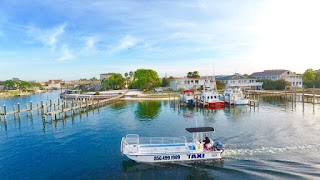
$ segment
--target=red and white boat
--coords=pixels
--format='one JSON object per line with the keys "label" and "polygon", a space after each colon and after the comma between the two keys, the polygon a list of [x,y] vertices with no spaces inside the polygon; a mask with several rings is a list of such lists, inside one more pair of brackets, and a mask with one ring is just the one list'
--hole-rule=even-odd
{"label": "red and white boat", "polygon": [[194,91],[192,90],[184,90],[182,94],[180,94],[180,101],[186,104],[187,105],[194,105],[195,101],[194,99],[195,97]]}
{"label": "red and white boat", "polygon": [[224,107],[225,103],[225,102],[220,100],[219,97],[218,93],[216,93],[216,91],[212,89],[210,90],[206,90],[204,89],[201,94],[199,98],[198,99],[198,105],[207,106],[213,108],[220,107]]}

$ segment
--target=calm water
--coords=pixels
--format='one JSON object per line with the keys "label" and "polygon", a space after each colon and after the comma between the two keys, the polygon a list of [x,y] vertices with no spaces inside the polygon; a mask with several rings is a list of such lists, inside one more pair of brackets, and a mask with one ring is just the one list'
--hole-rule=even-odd
{"label": "calm water", "polygon": [[[232,179],[320,179],[320,105],[305,104],[304,106],[300,103],[294,104],[273,98],[266,98],[261,100],[260,107],[255,109],[245,106],[220,110],[213,110],[177,108],[173,101],[123,101],[98,109],[61,120],[51,122],[50,119],[44,120],[35,110],[32,115],[21,114],[20,119],[11,115],[4,122],[3,117],[0,123],[0,179]],[[184,136],[191,137],[184,128],[196,126],[201,126],[211,126],[215,127],[214,139],[223,142],[226,148],[223,160],[197,163],[151,164],[135,163],[120,154],[120,138],[128,133],[137,133],[143,136]],[[34,102],[47,101],[51,98],[57,100],[58,92],[30,96],[29,97],[5,99],[0,100],[1,107],[5,104],[10,108],[18,102],[24,105],[30,101]]]}

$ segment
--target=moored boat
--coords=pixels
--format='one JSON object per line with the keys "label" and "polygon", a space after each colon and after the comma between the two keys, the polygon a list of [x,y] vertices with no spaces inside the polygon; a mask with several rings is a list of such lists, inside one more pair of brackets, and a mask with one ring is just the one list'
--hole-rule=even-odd
{"label": "moored boat", "polygon": [[225,102],[219,99],[219,95],[217,94],[215,90],[203,90],[199,98],[198,99],[198,104],[204,106],[208,106],[212,108],[219,107],[224,107],[225,103]]}
{"label": "moored boat", "polygon": [[239,87],[231,87],[227,89],[226,89],[221,97],[221,99],[225,101],[225,103],[235,105],[245,105],[249,104],[249,101],[245,96],[242,91]]}
{"label": "moored boat", "polygon": [[180,95],[180,101],[186,104],[187,105],[194,105],[195,103],[195,95],[193,90],[184,90]]}
{"label": "moored boat", "polygon": [[196,127],[194,128],[185,128],[188,132],[192,133],[193,137],[191,142],[188,142],[186,136],[178,137],[141,137],[136,134],[128,134],[122,138],[121,143],[121,152],[129,158],[135,161],[140,162],[165,162],[186,161],[207,160],[214,159],[218,159],[222,158],[223,149],[223,145],[219,142],[214,142],[207,135],[205,139],[204,133],[214,131],[213,127]]}
{"label": "moored boat", "polygon": [[60,98],[68,99],[72,99],[79,98],[77,97],[81,94],[81,90],[64,90],[66,91],[60,94]]}

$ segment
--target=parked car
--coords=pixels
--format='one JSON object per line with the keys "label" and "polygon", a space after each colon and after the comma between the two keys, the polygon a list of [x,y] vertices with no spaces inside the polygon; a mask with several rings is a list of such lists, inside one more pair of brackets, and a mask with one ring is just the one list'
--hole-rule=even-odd
{"label": "parked car", "polygon": [[163,89],[159,87],[154,89],[156,92],[163,92]]}

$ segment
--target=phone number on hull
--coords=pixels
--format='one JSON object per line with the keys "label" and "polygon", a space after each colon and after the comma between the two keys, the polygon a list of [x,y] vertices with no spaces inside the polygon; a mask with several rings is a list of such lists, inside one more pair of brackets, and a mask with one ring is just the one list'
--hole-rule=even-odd
{"label": "phone number on hull", "polygon": [[175,160],[180,159],[180,155],[165,155],[163,156],[154,156],[154,161],[169,160]]}

